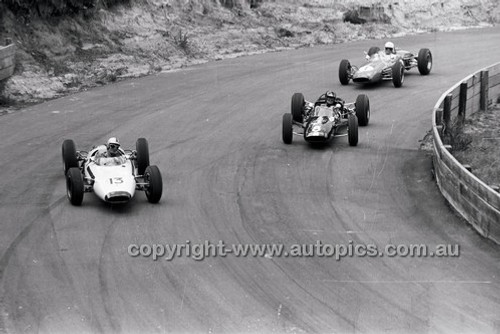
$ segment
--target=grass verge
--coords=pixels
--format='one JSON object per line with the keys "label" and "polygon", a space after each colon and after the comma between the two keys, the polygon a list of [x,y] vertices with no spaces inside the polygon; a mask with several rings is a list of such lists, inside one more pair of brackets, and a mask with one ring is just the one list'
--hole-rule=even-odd
{"label": "grass verge", "polygon": [[466,164],[471,165],[472,173],[488,185],[500,185],[500,103],[490,107],[488,111],[484,112],[480,111],[470,115],[467,119],[463,127],[462,137],[467,139],[464,145],[452,152],[455,157],[461,164]]}

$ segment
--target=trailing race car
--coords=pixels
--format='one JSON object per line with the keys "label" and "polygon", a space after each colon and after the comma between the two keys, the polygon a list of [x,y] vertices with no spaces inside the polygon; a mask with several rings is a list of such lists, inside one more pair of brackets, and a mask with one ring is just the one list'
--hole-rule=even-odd
{"label": "trailing race car", "polygon": [[150,203],[158,203],[162,195],[162,177],[157,166],[149,164],[149,152],[148,143],[145,138],[139,138],[136,143],[136,150],[124,150],[118,147],[116,156],[107,156],[101,153],[106,150],[106,146],[102,145],[92,148],[91,152],[83,151],[76,151],[74,141],[69,139],[65,140],[62,145],[62,154],[68,198],[72,205],[81,205],[85,192],[93,192],[104,201],[110,203],[126,203],[134,196],[135,190],[144,191]]}
{"label": "trailing race car", "polygon": [[[370,117],[370,108],[368,96],[364,94],[358,95],[355,103],[346,103],[332,92],[327,92],[320,96],[316,102],[310,102],[305,100],[302,93],[296,93],[292,96],[291,105],[291,113],[284,113],[282,123],[282,139],[285,144],[292,144],[293,134],[303,136],[306,141],[312,143],[328,142],[336,137],[344,136],[348,136],[348,141],[351,146],[356,146],[358,142],[358,121],[361,126],[368,125]],[[295,132],[293,128],[294,125],[302,129],[302,132]]]}
{"label": "trailing race car", "polygon": [[417,67],[421,75],[428,75],[432,68],[432,55],[429,49],[425,48],[420,49],[417,55],[408,51],[398,49],[397,51],[391,41],[386,44],[385,52],[381,51],[379,47],[371,47],[368,52],[365,52],[367,63],[360,67],[352,66],[348,60],[344,59],[340,62],[339,69],[339,80],[342,85],[347,85],[351,79],[356,83],[372,83],[384,80],[392,80],[394,87],[400,87],[403,85],[405,72],[415,67]]}

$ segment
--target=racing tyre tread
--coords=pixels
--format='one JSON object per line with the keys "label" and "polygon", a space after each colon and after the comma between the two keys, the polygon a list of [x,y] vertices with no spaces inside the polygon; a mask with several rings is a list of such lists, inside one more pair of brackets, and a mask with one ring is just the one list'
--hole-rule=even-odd
{"label": "racing tyre tread", "polygon": [[339,66],[339,80],[342,85],[348,85],[350,80],[351,65],[349,61],[345,59],[342,59]]}
{"label": "racing tyre tread", "polygon": [[150,203],[158,203],[161,199],[163,187],[162,178],[159,168],[155,165],[151,165],[146,168],[144,174],[144,181],[148,184],[145,190],[146,197]]}
{"label": "racing tyre tread", "polygon": [[67,194],[69,200],[72,205],[76,206],[80,206],[82,203],[84,195],[84,184],[83,177],[81,173],[79,168],[73,167],[68,169],[66,176]]}
{"label": "racing tyre tread", "polygon": [[358,121],[357,116],[353,115],[349,115],[348,122],[348,137],[349,145],[352,146],[357,146],[358,140]]}
{"label": "racing tyre tread", "polygon": [[356,110],[356,114],[360,126],[367,126],[369,122],[370,116],[370,107],[369,100],[368,96],[364,94],[360,94],[359,96],[358,94],[355,104]]}
{"label": "racing tyre tread", "polygon": [[425,48],[421,48],[419,52],[417,59],[419,73],[422,75],[427,75],[431,72],[432,66],[432,55],[429,49]]}
{"label": "racing tyre tread", "polygon": [[294,93],[292,97],[291,104],[291,113],[294,121],[301,123],[303,122],[303,110],[305,101],[304,97],[302,93]]}
{"label": "racing tyre tread", "polygon": [[293,139],[293,128],[292,124],[293,124],[292,114],[290,113],[285,113],[284,115],[283,113],[282,126],[282,139],[285,144],[291,144]]}
{"label": "racing tyre tread", "polygon": [[403,85],[404,79],[404,66],[401,62],[397,61],[393,66],[392,71],[392,79],[394,87],[399,88]]}
{"label": "racing tyre tread", "polygon": [[62,155],[64,170],[65,175],[70,168],[79,167],[76,150],[76,146],[73,140],[69,139],[67,139],[63,141],[62,148]]}
{"label": "racing tyre tread", "polygon": [[149,155],[149,148],[148,141],[144,138],[138,138],[136,142],[136,153],[137,151],[136,161],[139,175],[144,175],[146,169],[149,165],[150,164]]}

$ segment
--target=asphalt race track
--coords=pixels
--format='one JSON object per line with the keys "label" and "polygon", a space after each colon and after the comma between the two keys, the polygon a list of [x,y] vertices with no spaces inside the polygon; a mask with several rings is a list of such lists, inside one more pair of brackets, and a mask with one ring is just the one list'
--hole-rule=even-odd
{"label": "asphalt race track", "polygon": [[[396,90],[390,81],[373,87],[341,86],[337,75],[339,61],[346,57],[356,66],[364,61],[362,51],[386,41],[364,41],[225,60],[119,83],[44,103],[0,117],[0,217],[0,332],[13,333],[269,333],[498,333],[500,329],[500,247],[484,239],[449,209],[431,177],[431,158],[419,149],[419,141],[431,127],[431,111],[437,99],[449,87],[473,71],[500,61],[500,27],[391,39],[398,47],[416,51],[425,46],[433,52],[434,66],[430,76],[420,76],[416,68],[407,73],[403,87]],[[74,138],[78,149],[87,149],[117,135],[125,148],[133,148],[138,137],[146,137],[150,142],[151,163],[158,165],[163,174],[164,196],[158,205],[149,204],[141,192],[127,206],[112,207],[86,193],[82,207],[72,207],[66,198],[60,146],[65,138]],[[374,245],[426,244],[432,249],[439,244],[459,245],[460,257],[345,257],[338,261],[333,257],[268,257],[210,257],[200,261],[184,256],[170,260],[130,256],[127,250],[130,244],[193,244],[220,241],[229,244],[315,244]],[[358,147],[349,147],[346,138],[338,138],[329,146],[314,148],[296,136],[291,146],[281,142],[281,117],[289,110],[292,93],[301,92],[311,100],[330,88],[350,102],[363,92],[370,97],[372,116],[369,126],[360,128]]]}

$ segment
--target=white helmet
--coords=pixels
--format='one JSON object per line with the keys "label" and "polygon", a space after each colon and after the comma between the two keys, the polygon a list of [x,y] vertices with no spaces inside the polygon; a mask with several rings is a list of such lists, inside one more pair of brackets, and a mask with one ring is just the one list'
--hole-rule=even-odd
{"label": "white helmet", "polygon": [[392,42],[386,42],[385,45],[385,50],[387,54],[389,50],[389,53],[393,53],[394,51],[395,46],[394,45]]}
{"label": "white helmet", "polygon": [[107,144],[108,149],[110,145],[116,145],[118,148],[120,145],[118,138],[114,137],[112,137],[108,139]]}

